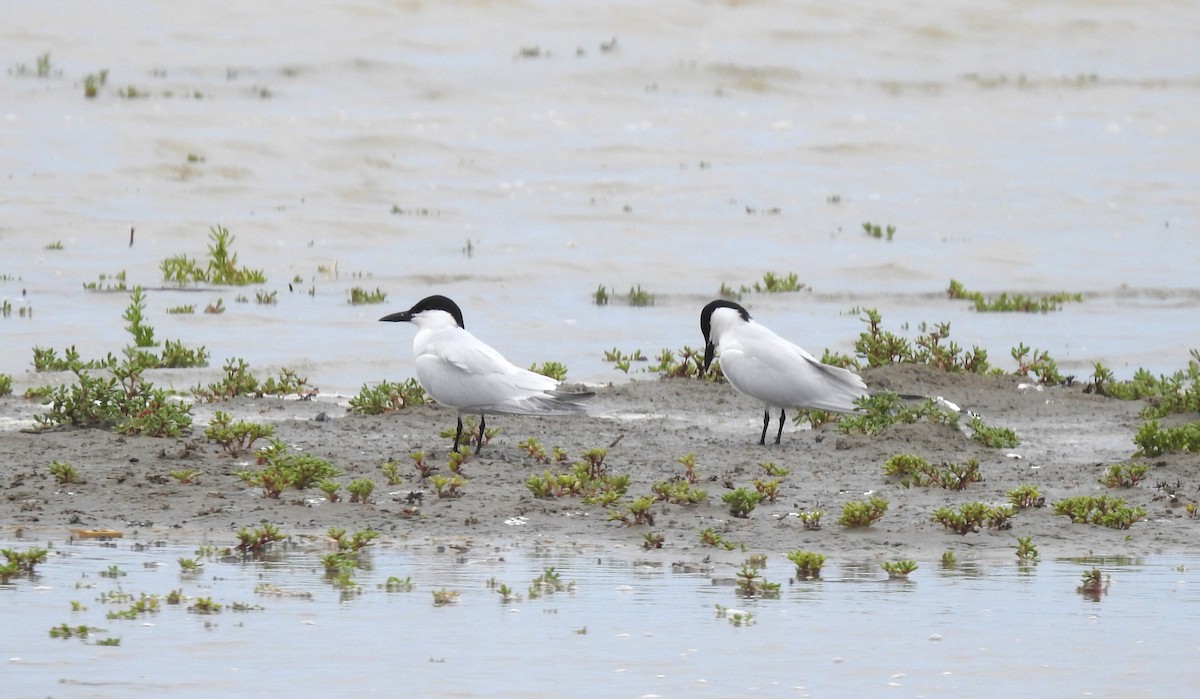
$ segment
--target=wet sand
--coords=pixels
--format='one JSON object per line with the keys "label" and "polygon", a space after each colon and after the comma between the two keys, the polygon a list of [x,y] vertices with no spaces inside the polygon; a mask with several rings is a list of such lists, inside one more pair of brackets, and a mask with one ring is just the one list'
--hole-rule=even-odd
{"label": "wet sand", "polygon": [[[1017,376],[985,377],[950,374],[912,366],[895,366],[864,373],[872,389],[941,396],[983,416],[987,425],[1014,429],[1022,441],[1017,449],[990,449],[973,442],[964,431],[926,424],[890,427],[876,436],[844,435],[832,424],[808,431],[789,424],[780,446],[758,446],[762,409],[727,386],[651,377],[596,389],[595,413],[584,418],[493,416],[488,423],[502,432],[462,469],[469,480],[460,498],[438,498],[429,484],[420,482],[408,454],[420,449],[443,475],[450,442],[438,434],[454,425],[454,412],[433,405],[382,416],[355,416],[333,401],[240,400],[197,408],[197,425],[185,439],[127,437],[96,429],[59,428],[46,431],[0,431],[1,539],[62,539],[76,530],[113,529],[128,537],[233,545],[237,529],[270,522],[290,536],[321,535],[327,528],[372,529],[414,545],[471,547],[535,542],[639,549],[648,531],[664,536],[659,555],[670,560],[740,560],[746,553],[701,545],[699,532],[710,527],[728,541],[743,543],[746,552],[779,553],[802,549],[824,553],[832,560],[935,559],[949,548],[960,560],[1012,558],[1018,537],[1031,537],[1041,556],[1142,555],[1193,550],[1198,521],[1188,518],[1182,506],[1196,495],[1195,455],[1178,455],[1142,460],[1152,471],[1139,486],[1109,490],[1097,481],[1110,464],[1131,461],[1140,405],[1087,394],[1080,385],[1039,389]],[[618,508],[649,492],[651,484],[684,474],[677,458],[693,452],[707,501],[698,505],[654,504],[654,525],[632,526],[609,520],[607,507],[583,505],[578,498],[537,499],[523,485],[528,476],[570,467],[532,460],[517,443],[535,436],[547,450],[560,446],[575,460],[587,449],[610,446],[605,462],[610,473],[630,475],[632,482]],[[325,502],[317,489],[285,491],[280,499],[266,498],[232,474],[254,466],[250,453],[234,458],[203,436],[203,422],[214,407],[246,420],[269,422],[288,447],[327,459],[342,473],[339,482],[368,477],[377,485],[369,503]],[[1025,483],[1039,487],[1047,507],[1018,511],[1010,528],[957,535],[930,520],[933,509],[975,501],[1004,504],[1007,491]],[[984,479],[959,492],[933,488],[906,488],[882,473],[882,462],[897,452],[916,454],[934,463],[979,460]],[[1078,524],[1052,514],[1050,504],[1068,496],[1104,493],[1124,498],[1148,514],[1128,531]],[[790,471],[780,484],[776,502],[763,502],[746,518],[734,518],[720,499],[729,486],[749,488],[768,460]],[[885,516],[873,526],[853,530],[836,524],[843,503],[876,494],[890,502]],[[81,482],[59,487],[47,470],[52,461],[70,462],[82,476]],[[0,418],[29,413],[27,401],[11,396],[0,400]],[[389,487],[379,468],[389,458],[398,460],[405,482]],[[821,529],[806,530],[794,513],[824,510]],[[198,483],[183,486],[167,474],[181,468],[199,472]],[[1162,483],[1178,487],[1182,497],[1173,502]]]}

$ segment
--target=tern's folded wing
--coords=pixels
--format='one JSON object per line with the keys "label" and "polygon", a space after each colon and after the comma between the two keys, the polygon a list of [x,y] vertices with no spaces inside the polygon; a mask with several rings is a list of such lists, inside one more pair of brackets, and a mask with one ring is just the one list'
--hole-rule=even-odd
{"label": "tern's folded wing", "polygon": [[721,352],[721,366],[729,380],[741,391],[776,407],[812,408],[844,412],[857,410],[854,401],[867,393],[865,385],[859,376],[849,371],[821,363],[806,351],[772,333],[769,337],[761,337],[749,342],[739,343],[736,349]]}

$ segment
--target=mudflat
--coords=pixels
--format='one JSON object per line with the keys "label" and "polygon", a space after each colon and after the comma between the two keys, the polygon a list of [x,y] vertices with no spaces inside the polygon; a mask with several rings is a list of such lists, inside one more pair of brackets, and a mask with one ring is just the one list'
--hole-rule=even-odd
{"label": "mudflat", "polygon": [[[1081,386],[1039,387],[1026,378],[948,373],[909,364],[864,372],[870,389],[942,397],[983,417],[987,425],[1015,430],[1021,442],[1016,448],[992,449],[971,440],[965,415],[958,428],[926,422],[891,426],[876,435],[845,434],[831,423],[812,429],[789,424],[780,445],[759,446],[762,407],[725,385],[687,380],[646,379],[596,388],[593,413],[580,417],[488,416],[499,433],[461,467],[466,480],[459,497],[439,497],[429,481],[420,479],[410,454],[418,451],[444,475],[451,441],[439,435],[454,426],[455,412],[432,405],[376,416],[353,415],[333,400],[240,399],[196,408],[196,423],[187,437],[175,439],[124,436],[101,429],[0,430],[0,538],[61,539],[92,530],[114,530],[127,537],[233,545],[237,529],[271,523],[288,536],[321,536],[329,528],[370,529],[414,544],[476,546],[531,542],[638,549],[651,531],[662,536],[660,555],[683,561],[744,557],[745,552],[780,553],[801,549],[824,553],[832,560],[933,559],[949,549],[960,559],[1011,559],[1019,537],[1031,537],[1041,556],[1132,555],[1193,551],[1199,523],[1184,508],[1197,497],[1197,455],[1179,454],[1138,460],[1150,468],[1145,480],[1132,487],[1107,488],[1098,481],[1111,464],[1132,463],[1141,404],[1089,394]],[[242,420],[269,423],[288,449],[326,459],[340,474],[336,480],[371,479],[376,486],[366,503],[329,502],[318,489],[286,490],[276,499],[247,484],[234,472],[258,468],[252,449],[233,456],[203,434],[214,407]],[[612,506],[586,505],[576,496],[537,498],[525,484],[529,476],[568,471],[582,452],[605,447],[604,470],[631,478],[625,497]],[[995,506],[1008,502],[1007,492],[1024,485],[1036,486],[1046,505],[1018,510],[1007,528],[954,533],[932,519],[933,510],[976,501]],[[895,454],[913,454],[935,464],[977,461],[983,478],[961,490],[906,486],[881,468]],[[1127,530],[1078,523],[1052,513],[1052,503],[1074,495],[1120,496],[1147,514]],[[701,504],[654,503],[651,524],[631,525],[613,517],[657,483],[685,477],[678,458],[694,454],[695,487],[709,493]],[[721,496],[738,487],[752,488],[754,479],[779,480],[774,501],[761,501],[747,517],[733,517]],[[874,496],[887,500],[886,514],[869,527],[847,527],[837,523],[844,503]],[[517,443],[533,437],[551,454],[554,446],[566,452],[566,462],[540,461]],[[30,414],[29,402],[13,395],[0,400],[0,418]],[[79,482],[59,485],[48,469],[54,461],[72,464]],[[389,486],[380,468],[391,458],[398,463],[401,482]],[[735,547],[731,550],[700,541],[706,528]],[[799,513],[824,512],[819,528],[806,528]],[[182,470],[195,471],[194,483],[182,483],[168,474]],[[789,472],[783,477],[766,475],[764,462]]]}

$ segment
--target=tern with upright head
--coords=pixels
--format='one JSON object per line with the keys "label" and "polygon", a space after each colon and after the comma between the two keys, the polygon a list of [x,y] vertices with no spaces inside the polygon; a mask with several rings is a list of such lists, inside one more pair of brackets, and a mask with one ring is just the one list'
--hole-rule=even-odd
{"label": "tern with upright head", "polygon": [[[586,408],[577,402],[593,396],[590,392],[563,392],[555,379],[518,367],[508,361],[498,352],[465,330],[462,312],[455,302],[441,294],[422,299],[408,310],[384,316],[379,320],[390,322],[411,322],[419,328],[413,342],[417,379],[428,394],[440,404],[457,409],[459,415],[453,449],[457,450],[462,436],[462,414],[480,414],[480,436],[485,431],[485,414],[560,414],[585,412]],[[477,455],[482,447],[482,437],[476,449]]]}
{"label": "tern with upright head", "polygon": [[779,426],[774,443],[780,444],[786,409],[815,409],[838,412],[858,411],[854,401],[869,395],[864,381],[851,371],[822,363],[802,348],[782,338],[753,320],[744,307],[729,301],[716,299],[702,309],[700,323],[705,342],[704,369],[706,373],[715,355],[719,357],[721,370],[735,390],[764,402],[763,429],[759,444],[764,444],[773,409],[779,409]]}

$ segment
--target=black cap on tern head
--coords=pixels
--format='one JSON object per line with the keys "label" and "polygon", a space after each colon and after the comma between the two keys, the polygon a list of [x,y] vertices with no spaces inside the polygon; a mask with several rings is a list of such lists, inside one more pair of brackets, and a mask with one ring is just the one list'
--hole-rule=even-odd
{"label": "black cap on tern head", "polygon": [[719,308],[728,308],[737,311],[744,321],[750,321],[750,316],[745,308],[734,302],[722,299],[718,299],[707,304],[701,312],[700,325],[705,341],[705,355],[703,367],[705,372],[707,372],[715,353],[715,346],[711,338],[711,315]]}
{"label": "black cap on tern head", "polygon": [[411,321],[414,316],[424,311],[433,310],[439,310],[447,312],[453,317],[460,328],[465,328],[461,310],[454,301],[443,295],[432,295],[421,300],[408,310],[391,314],[380,318],[380,321],[393,322],[404,322]]}

